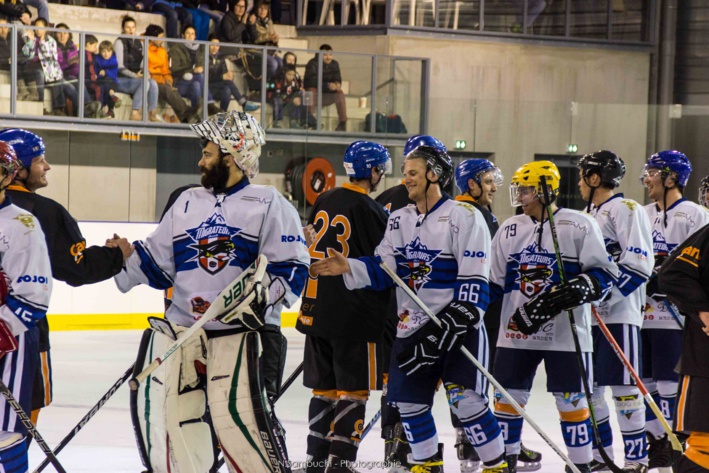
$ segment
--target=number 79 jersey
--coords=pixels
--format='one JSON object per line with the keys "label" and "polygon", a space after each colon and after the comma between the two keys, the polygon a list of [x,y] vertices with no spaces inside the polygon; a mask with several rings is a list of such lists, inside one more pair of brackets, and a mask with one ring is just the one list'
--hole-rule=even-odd
{"label": "number 79 jersey", "polygon": [[[494,294],[503,294],[500,330],[498,338],[498,347],[575,352],[570,323],[566,312],[562,312],[542,326],[538,332],[532,335],[523,335],[512,320],[513,312],[537,294],[561,282],[558,263],[549,222],[543,222],[541,237],[539,222],[524,214],[507,219],[492,240],[492,253],[491,283]],[[573,210],[561,208],[554,213],[554,220],[558,236],[558,242],[566,278],[570,280],[582,273],[595,277],[605,292],[609,290],[616,279],[618,269],[607,253],[599,225],[591,216]],[[573,310],[582,350],[586,352],[592,351],[590,308],[587,303]]]}
{"label": "number 79 jersey", "polygon": [[[351,291],[346,288],[341,276],[334,277],[308,278],[302,298],[301,308],[296,327],[302,333],[321,337],[347,339],[353,341],[378,342],[382,338],[391,291],[355,290]],[[376,247],[383,237],[387,218],[386,211],[361,188],[345,182],[342,187],[328,191],[319,196],[311,210],[308,223],[312,224],[317,234],[309,250],[312,263],[331,255],[333,249],[348,257],[373,256]]]}

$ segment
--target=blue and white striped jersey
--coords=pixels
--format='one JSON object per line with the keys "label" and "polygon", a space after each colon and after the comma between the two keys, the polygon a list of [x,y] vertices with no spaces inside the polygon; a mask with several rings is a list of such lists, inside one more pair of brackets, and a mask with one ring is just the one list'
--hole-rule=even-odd
{"label": "blue and white striped jersey", "polygon": [[[538,332],[528,336],[521,333],[511,319],[514,312],[538,293],[561,282],[549,221],[544,222],[541,237],[539,233],[540,225],[534,218],[524,215],[517,215],[506,220],[498,231],[492,243],[492,266],[490,279],[493,295],[503,299],[498,347],[575,352],[569,319],[565,311],[542,326]],[[609,291],[617,276],[618,268],[606,252],[600,228],[591,216],[573,210],[561,208],[553,214],[558,236],[559,247],[567,280],[573,279],[582,273],[595,277],[605,291]],[[586,352],[592,351],[590,308],[587,303],[573,310],[582,350]]]}
{"label": "blue and white striped jersey", "polygon": [[[347,288],[361,288],[382,289],[392,285],[392,279],[378,266],[380,261],[386,262],[397,274],[419,297],[433,313],[440,313],[452,300],[470,301],[483,315],[489,303],[489,268],[490,234],[482,214],[468,203],[455,201],[445,196],[425,215],[419,214],[415,205],[409,205],[390,214],[385,235],[375,251],[375,256],[349,260],[352,273],[344,275]],[[408,337],[429,320],[428,316],[409,298],[403,290],[397,287],[397,300],[399,319],[397,337]]]}
{"label": "blue and white striped jersey", "polygon": [[[661,260],[668,256],[673,249],[680,245],[691,235],[709,223],[709,210],[689,200],[682,198],[669,207],[666,212],[667,216],[667,227],[664,226],[664,214],[657,205],[653,203],[644,207],[649,217],[652,229],[653,250],[655,258]],[[673,329],[680,330],[679,324],[675,320],[664,302],[658,302],[647,296],[646,301],[643,329]],[[684,322],[684,316],[677,314],[682,322]]]}
{"label": "blue and white striped jersey", "polygon": [[[654,265],[650,223],[646,213],[640,204],[633,200],[624,198],[623,194],[616,194],[598,207],[591,206],[590,215],[594,217],[601,228],[607,252],[618,266],[619,272],[609,299],[599,303],[597,310],[606,324],[623,323],[642,326],[643,315],[645,303],[645,284],[650,276]],[[593,325],[597,324],[593,318]]]}
{"label": "blue and white striped jersey", "polygon": [[[262,253],[268,258],[267,270],[272,278],[279,277],[285,282],[286,293],[283,303],[289,307],[299,299],[306,278],[310,260],[297,211],[271,186],[251,185],[246,178],[225,193],[216,195],[201,186],[184,191],[165,215],[155,231],[144,241],[135,242],[136,250],[126,262],[126,268],[115,277],[119,289],[124,292],[138,284],[146,284],[158,289],[173,287],[172,304],[166,312],[166,318],[179,325],[190,326],[205,312],[215,297]],[[266,318],[266,323],[280,324],[280,307],[276,307]],[[226,329],[231,327],[217,321],[210,321],[203,327],[208,330]]]}
{"label": "blue and white striped jersey", "polygon": [[3,304],[0,308],[0,319],[6,322],[13,334],[17,336],[35,325],[36,321],[45,317],[53,287],[52,272],[45,237],[38,220],[30,213],[12,204],[7,196],[0,208],[0,271],[4,272],[9,280],[9,291]]}

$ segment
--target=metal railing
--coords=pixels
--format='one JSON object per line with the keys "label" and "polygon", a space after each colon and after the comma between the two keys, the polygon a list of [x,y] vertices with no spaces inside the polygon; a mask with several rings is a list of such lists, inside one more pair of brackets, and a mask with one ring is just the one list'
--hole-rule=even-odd
{"label": "metal railing", "polygon": [[[4,71],[4,76],[9,78],[9,84],[0,84],[0,88],[9,89],[9,101],[0,93],[0,117],[10,117],[17,120],[102,124],[167,128],[185,127],[180,123],[158,122],[149,121],[148,92],[151,85],[150,67],[147,57],[151,41],[158,40],[170,45],[176,44],[197,45],[204,54],[201,100],[201,108],[194,115],[200,118],[208,116],[211,92],[209,75],[210,57],[209,47],[213,42],[121,35],[12,24],[8,25],[11,48],[9,71]],[[334,58],[339,62],[343,79],[349,86],[345,96],[348,112],[354,111],[356,123],[349,133],[388,133],[377,128],[377,115],[399,115],[410,124],[409,133],[426,132],[429,59],[334,52]],[[110,39],[111,43],[122,38],[141,40],[143,52],[142,73],[142,106],[140,121],[117,118],[107,120],[86,116],[84,106],[92,101],[85,96],[88,90],[86,38],[90,34],[100,39]],[[36,84],[38,99],[47,93],[55,93],[58,87],[73,86],[79,102],[74,104],[75,116],[57,116],[45,114],[45,105],[29,107],[27,100],[18,100],[19,80],[25,80],[28,67],[43,69],[44,64],[36,58],[30,59],[22,50],[28,39],[28,33],[42,30],[48,35],[63,32],[71,33],[78,50],[79,69],[77,77],[56,82]],[[218,43],[221,49],[229,51],[225,56],[229,62],[229,67],[238,77],[241,86],[247,85],[246,75],[249,71],[244,65],[243,53],[260,60],[260,78],[251,81],[251,90],[241,90],[242,94],[260,105],[260,112],[255,112],[264,128],[273,128],[272,111],[274,80],[272,72],[268,70],[268,58],[277,53],[284,54],[286,50],[273,47],[226,43]],[[317,63],[317,88],[312,97],[313,105],[305,105],[310,92],[302,90],[303,107],[317,120],[313,129],[289,129],[295,133],[329,133],[332,124],[325,118],[322,95],[330,92],[323,85],[323,51],[292,50],[300,59],[295,69],[300,73],[304,70],[303,57],[314,58]],[[27,112],[28,107],[37,109],[36,113]],[[412,95],[423,99],[409,100]],[[48,62],[59,62],[57,56]],[[257,78],[257,71],[250,71]],[[179,78],[174,78],[174,84],[178,83]]]}

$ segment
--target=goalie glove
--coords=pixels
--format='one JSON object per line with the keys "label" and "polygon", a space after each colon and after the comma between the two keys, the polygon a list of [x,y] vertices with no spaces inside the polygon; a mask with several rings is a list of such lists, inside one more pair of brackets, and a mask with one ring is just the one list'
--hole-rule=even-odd
{"label": "goalie glove", "polygon": [[602,296],[602,291],[599,283],[593,276],[583,274],[565,283],[558,284],[550,289],[539,293],[516,310],[511,319],[523,334],[530,335],[537,332],[541,326],[561,312],[567,310],[571,310],[583,304],[597,300]]}
{"label": "goalie glove", "polygon": [[438,316],[441,323],[442,332],[439,344],[439,350],[452,351],[460,347],[462,344],[468,329],[469,325],[476,325],[480,320],[480,314],[477,308],[472,304],[468,302],[458,301],[452,301]]}
{"label": "goalie glove", "polygon": [[251,281],[247,288],[241,301],[238,306],[231,311],[217,318],[222,322],[231,325],[242,325],[251,330],[256,330],[264,325],[264,313],[269,301],[267,288],[263,285],[262,281]]}
{"label": "goalie glove", "polygon": [[397,355],[397,360],[399,368],[407,374],[405,375],[410,375],[423,368],[437,363],[440,357],[441,352],[440,347],[442,329],[430,321],[418,330],[423,331],[423,337],[420,341],[405,348]]}

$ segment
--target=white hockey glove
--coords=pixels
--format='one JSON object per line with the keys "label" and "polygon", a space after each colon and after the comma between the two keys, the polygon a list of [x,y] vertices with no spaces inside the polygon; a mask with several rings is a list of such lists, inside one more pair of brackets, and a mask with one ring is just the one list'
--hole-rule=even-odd
{"label": "white hockey glove", "polygon": [[583,304],[597,300],[602,296],[601,286],[594,277],[586,274],[582,274],[566,283],[557,284],[550,289],[539,293],[516,310],[512,317],[520,332],[527,335],[534,334],[548,321],[563,311],[573,309]]}
{"label": "white hockey glove", "polygon": [[217,319],[224,323],[234,325],[243,325],[251,330],[255,330],[264,325],[266,317],[272,312],[275,305],[281,302],[285,296],[286,292],[285,286],[280,278],[271,279],[270,275],[266,273],[261,281],[249,281],[242,300],[239,303],[237,307],[228,313]]}

